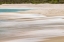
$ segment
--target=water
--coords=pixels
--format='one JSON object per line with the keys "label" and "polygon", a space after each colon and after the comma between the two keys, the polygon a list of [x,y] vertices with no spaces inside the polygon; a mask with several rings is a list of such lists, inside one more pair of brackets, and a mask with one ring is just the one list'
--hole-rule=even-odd
{"label": "water", "polygon": [[0,9],[0,13],[3,12],[15,12],[22,11],[26,11],[30,9]]}
{"label": "water", "polygon": [[[34,17],[35,18],[35,16],[39,16],[39,15],[33,15],[31,14],[31,15],[28,14],[28,15],[25,14],[21,16],[21,15],[14,15],[15,16],[11,15],[11,16],[6,16],[7,17],[10,18],[11,17],[15,18],[14,20],[12,19],[10,20],[11,19],[7,20],[7,18],[5,19],[0,18],[0,42],[2,40],[2,41],[5,41],[5,40],[10,40],[10,41],[6,41],[6,42],[36,42],[37,40],[41,40],[41,39],[47,38],[47,37],[53,37],[53,36],[64,36],[64,30],[63,29],[64,29],[64,19],[61,19],[61,18],[56,18],[55,17],[50,19],[46,19],[44,20],[42,19],[42,20],[34,20],[34,21],[21,21],[21,18],[23,16],[23,17],[26,17],[26,16],[29,17],[29,18],[32,17],[33,18]],[[18,11],[26,11],[30,9],[0,9],[0,12],[18,12]],[[15,19],[17,18],[20,17],[20,19]],[[6,17],[3,15],[4,18]],[[18,38],[20,38],[20,40]],[[21,38],[23,38],[21,39]],[[16,39],[14,40],[14,39]],[[2,16],[1,16],[2,17]],[[33,17],[32,16],[33,16]],[[15,18],[16,17],[16,18]],[[12,21],[11,21],[12,20]],[[20,22],[19,21],[20,21]],[[23,39],[24,38],[24,39]],[[13,40],[12,39],[13,39]]]}

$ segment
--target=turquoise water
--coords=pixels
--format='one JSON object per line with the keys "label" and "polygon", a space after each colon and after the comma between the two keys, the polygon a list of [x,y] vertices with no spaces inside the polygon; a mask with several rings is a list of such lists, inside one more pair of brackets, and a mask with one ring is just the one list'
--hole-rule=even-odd
{"label": "turquoise water", "polygon": [[30,9],[0,9],[0,13],[3,12],[15,12],[22,11],[26,11]]}

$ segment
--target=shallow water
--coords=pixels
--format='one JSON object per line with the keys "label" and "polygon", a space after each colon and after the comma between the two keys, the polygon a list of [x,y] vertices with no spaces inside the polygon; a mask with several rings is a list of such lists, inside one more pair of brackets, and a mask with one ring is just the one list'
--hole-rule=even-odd
{"label": "shallow water", "polygon": [[[47,23],[45,22],[44,24],[44,20],[38,20],[36,21],[26,21],[20,22],[16,22],[12,21],[14,22],[10,21],[11,22],[7,21],[4,21],[0,22],[0,32],[1,36],[0,37],[3,37],[3,39],[5,35],[5,37],[9,36],[8,37],[10,36],[11,38],[11,35],[17,36],[18,35],[14,35],[18,33],[20,34],[20,33],[25,32],[37,30],[39,30],[43,29],[41,30],[46,29],[61,29],[61,26],[63,28],[64,27],[64,23],[62,21],[62,24],[60,24],[61,22],[56,23],[55,21],[55,24],[51,23],[51,20],[49,24],[49,22]],[[61,19],[60,18],[60,20],[61,20]],[[41,22],[41,23],[40,24],[40,22]]]}
{"label": "shallow water", "polygon": [[0,9],[0,13],[7,12],[15,12],[24,11],[31,10],[29,9]]}
{"label": "shallow water", "polygon": [[[38,40],[43,39],[49,37],[60,36],[64,36],[64,18],[63,20],[60,16],[60,18],[54,18],[56,17],[49,19],[49,18],[44,20],[42,19],[38,19],[31,21],[24,20],[22,21],[21,19],[21,22],[19,18],[12,19],[10,20],[4,19],[0,19],[0,40],[2,40],[8,42],[27,42],[25,41],[30,42],[36,42]],[[28,20],[30,20],[29,18]],[[42,18],[43,18],[43,17],[42,16]],[[45,18],[45,17],[44,16],[44,18]],[[20,21],[20,22],[19,23],[19,21]],[[14,40],[15,39],[17,40]],[[9,40],[11,41],[8,41]]]}

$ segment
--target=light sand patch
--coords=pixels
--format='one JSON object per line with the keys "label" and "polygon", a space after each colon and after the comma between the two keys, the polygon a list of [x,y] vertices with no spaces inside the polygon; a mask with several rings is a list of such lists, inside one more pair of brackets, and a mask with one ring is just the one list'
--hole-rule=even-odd
{"label": "light sand patch", "polygon": [[22,14],[25,13],[32,13],[35,14],[33,13],[38,14],[42,14],[43,15],[52,17],[53,16],[64,16],[64,9],[38,9],[34,10],[31,10],[23,12],[18,12]]}
{"label": "light sand patch", "polygon": [[[28,8],[29,9],[30,8],[43,9],[64,9],[64,4],[2,4],[1,6],[0,4],[0,8]],[[19,6],[20,6],[21,7],[19,7]]]}
{"label": "light sand patch", "polygon": [[45,41],[40,41],[43,42],[64,42],[64,36],[60,37],[56,37],[50,38],[49,39]]}

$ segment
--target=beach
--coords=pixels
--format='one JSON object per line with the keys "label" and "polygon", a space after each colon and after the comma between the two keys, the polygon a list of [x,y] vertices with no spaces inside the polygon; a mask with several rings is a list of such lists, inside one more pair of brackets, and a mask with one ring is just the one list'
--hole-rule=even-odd
{"label": "beach", "polygon": [[[0,5],[1,10],[2,8],[5,9],[32,9],[24,12],[23,10],[23,12],[19,11],[19,13],[24,14],[30,13],[29,14],[33,13],[34,15],[34,13],[37,14],[42,14],[48,16],[64,16],[64,4],[4,4]],[[19,6],[20,6],[20,7],[19,8]]]}
{"label": "beach", "polygon": [[64,37],[64,4],[2,4],[1,6],[0,4],[0,9],[30,9],[25,11],[11,12],[4,12],[0,13],[0,42],[58,42],[62,41],[63,42],[64,40],[63,41]]}

